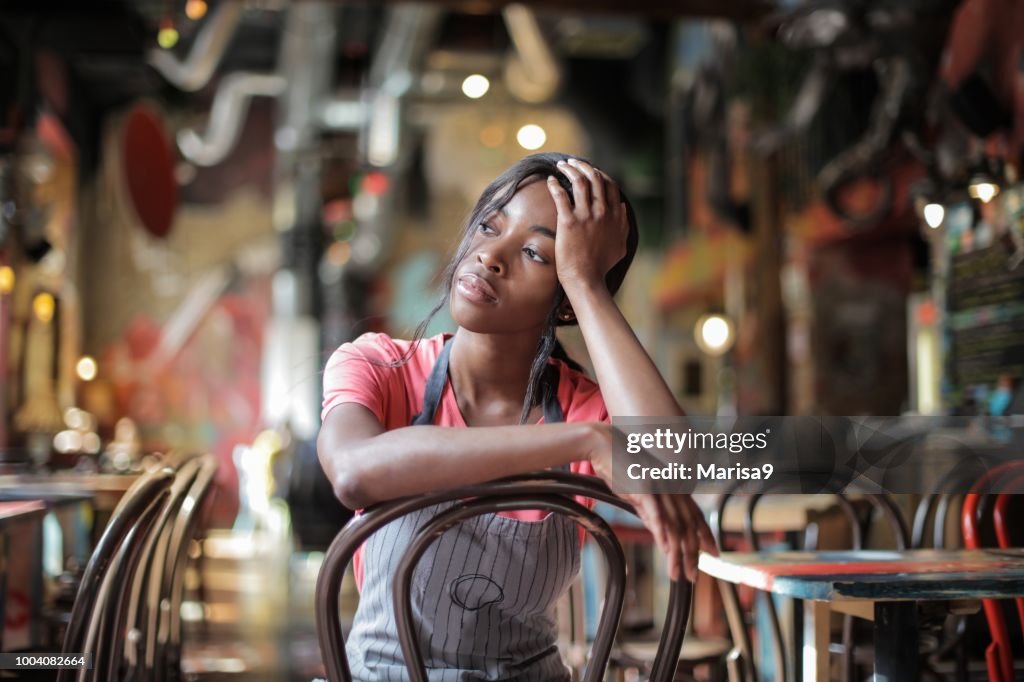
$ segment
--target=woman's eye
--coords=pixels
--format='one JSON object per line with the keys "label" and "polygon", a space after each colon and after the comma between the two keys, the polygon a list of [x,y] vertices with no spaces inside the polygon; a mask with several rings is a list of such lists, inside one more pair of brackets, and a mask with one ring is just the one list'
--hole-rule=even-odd
{"label": "woman's eye", "polygon": [[523,251],[529,259],[544,263],[546,261],[543,255],[539,252],[531,247],[524,247]]}
{"label": "woman's eye", "polygon": [[480,223],[478,227],[478,231],[484,234],[494,234],[496,231],[490,226],[485,223]]}

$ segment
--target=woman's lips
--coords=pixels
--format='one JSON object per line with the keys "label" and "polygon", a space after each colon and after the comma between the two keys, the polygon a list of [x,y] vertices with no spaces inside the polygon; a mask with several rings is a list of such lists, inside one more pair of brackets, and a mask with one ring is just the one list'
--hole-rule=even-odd
{"label": "woman's lips", "polygon": [[481,303],[492,304],[497,302],[496,293],[489,283],[477,275],[467,274],[459,277],[457,284],[457,288],[461,295],[471,301]]}

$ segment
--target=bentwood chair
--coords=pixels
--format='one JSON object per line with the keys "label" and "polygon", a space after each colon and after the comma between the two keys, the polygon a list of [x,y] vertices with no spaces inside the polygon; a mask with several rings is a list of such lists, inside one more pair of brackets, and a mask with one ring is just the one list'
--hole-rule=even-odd
{"label": "bentwood chair", "polygon": [[[348,523],[338,534],[326,553],[316,585],[316,613],[318,637],[329,682],[349,682],[351,677],[340,620],[339,599],[342,577],[356,550],[370,535],[392,521],[429,506],[449,502],[457,504],[440,513],[424,526],[407,550],[397,569],[393,589],[400,644],[412,682],[428,682],[423,653],[417,636],[410,596],[413,573],[419,560],[428,548],[442,533],[463,521],[480,515],[505,511],[537,509],[568,516],[584,527],[596,541],[608,561],[608,575],[604,607],[583,677],[586,682],[596,682],[604,678],[623,606],[625,587],[625,558],[622,548],[609,526],[601,517],[575,501],[574,497],[585,497],[606,502],[630,512],[634,511],[630,505],[614,495],[596,478],[561,472],[539,472],[502,479],[498,481],[398,500],[373,507]],[[669,682],[674,676],[690,611],[691,585],[684,581],[672,583],[664,628],[650,677],[654,682]]]}
{"label": "bentwood chair", "polygon": [[139,478],[125,494],[114,511],[85,568],[64,638],[63,653],[90,653],[93,658],[93,669],[77,671],[63,668],[57,672],[57,682],[105,680],[98,668],[104,665],[105,644],[100,635],[102,625],[113,620],[117,609],[121,607],[121,595],[114,590],[115,576],[123,576],[132,566],[142,547],[144,537],[155,521],[167,497],[174,478],[174,470],[162,468],[150,472]]}
{"label": "bentwood chair", "polygon": [[177,470],[169,496],[152,531],[148,535],[140,560],[144,570],[137,571],[131,585],[124,622],[115,624],[115,636],[125,633],[123,646],[111,649],[111,670],[121,670],[120,680],[127,682],[134,680],[156,681],[166,679],[176,671],[164,655],[159,666],[157,662],[158,653],[167,653],[172,638],[180,642],[180,618],[173,618],[176,609],[180,612],[180,589],[175,602],[173,584],[175,579],[182,580],[173,573],[183,566],[191,533],[203,499],[208,490],[217,464],[211,455],[201,456],[188,454],[173,457],[167,462]]}
{"label": "bentwood chair", "polygon": [[[155,630],[151,619],[147,648],[146,667],[153,671],[156,682],[175,681],[182,679],[181,665],[182,635],[181,607],[183,602],[185,577],[189,556],[189,545],[196,536],[205,502],[212,499],[214,477],[217,471],[217,464],[213,455],[205,455],[193,483],[186,496],[171,529],[165,567],[161,576],[159,596],[159,616]],[[157,607],[150,601],[150,613]]]}
{"label": "bentwood chair", "polygon": [[[827,493],[834,497],[835,503],[848,525],[850,536],[850,549],[857,550],[863,548],[865,535],[874,511],[880,513],[889,525],[897,549],[907,549],[910,534],[898,508],[887,495],[864,495],[865,503],[851,499],[843,493]],[[720,580],[719,585],[728,624],[735,647],[726,659],[730,682],[756,682],[764,677],[759,673],[746,615],[743,611],[736,586]],[[789,664],[790,658],[785,649],[781,623],[774,600],[769,593],[761,593],[768,623],[775,681],[786,682],[797,677]],[[755,515],[759,503],[772,488],[788,485],[789,481],[783,476],[770,483],[761,484],[758,493],[745,495],[746,505],[743,520],[743,536],[751,551],[761,551],[760,539],[755,529]],[[721,547],[725,533],[724,522],[726,507],[739,495],[746,482],[740,482],[719,496],[711,516],[711,528],[717,542]],[[842,679],[847,682],[853,679],[854,652],[852,615],[843,618],[842,643],[836,649],[842,657]],[[819,547],[820,523],[824,520],[821,514],[811,519],[803,533],[803,549],[812,550]],[[865,516],[865,506],[871,513]]]}

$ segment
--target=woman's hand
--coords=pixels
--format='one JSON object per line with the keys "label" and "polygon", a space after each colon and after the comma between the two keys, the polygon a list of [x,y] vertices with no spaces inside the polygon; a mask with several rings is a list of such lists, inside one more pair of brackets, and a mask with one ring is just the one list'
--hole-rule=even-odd
{"label": "woman's hand", "polygon": [[[650,494],[618,494],[619,497],[633,505],[640,519],[652,534],[660,550],[666,555],[669,579],[678,580],[683,573],[690,582],[696,581],[699,551],[704,551],[717,555],[718,549],[711,531],[702,512],[690,495],[654,493]],[[612,487],[612,449],[613,428],[607,424],[598,424],[596,445],[590,449],[589,457],[596,474]]]}
{"label": "woman's hand", "polygon": [[555,259],[558,279],[567,292],[577,286],[603,286],[605,274],[626,255],[626,242],[628,231],[626,208],[616,185],[607,175],[582,161],[571,159],[558,164],[560,171],[571,181],[575,206],[571,205],[567,194],[553,177],[547,180],[547,186],[555,203],[558,215],[555,245]]}

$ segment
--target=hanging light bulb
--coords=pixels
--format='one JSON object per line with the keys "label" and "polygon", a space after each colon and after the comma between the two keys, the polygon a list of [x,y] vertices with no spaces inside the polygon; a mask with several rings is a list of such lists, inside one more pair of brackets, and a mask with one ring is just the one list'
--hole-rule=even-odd
{"label": "hanging light bulb", "polygon": [[968,187],[968,192],[971,197],[979,200],[983,203],[988,203],[999,193],[1000,187],[987,176],[976,176],[971,181]]}
{"label": "hanging light bulb", "polygon": [[465,95],[472,99],[477,99],[483,96],[489,90],[490,82],[485,76],[478,74],[474,74],[467,77],[462,84],[462,89]]}
{"label": "hanging light bulb", "polygon": [[923,216],[926,223],[930,228],[937,229],[943,222],[945,215],[945,208],[940,203],[930,202],[923,207]]}
{"label": "hanging light bulb", "polygon": [[528,124],[521,127],[517,133],[517,142],[524,148],[528,150],[534,150],[538,149],[544,145],[546,141],[546,134],[544,130],[541,126],[534,124]]}

